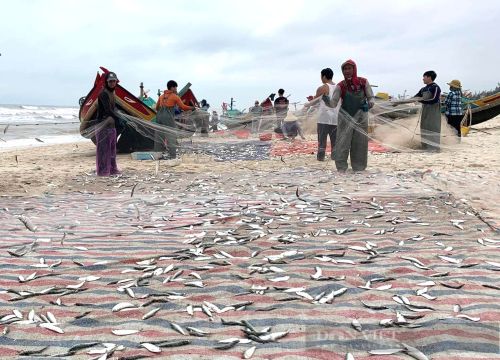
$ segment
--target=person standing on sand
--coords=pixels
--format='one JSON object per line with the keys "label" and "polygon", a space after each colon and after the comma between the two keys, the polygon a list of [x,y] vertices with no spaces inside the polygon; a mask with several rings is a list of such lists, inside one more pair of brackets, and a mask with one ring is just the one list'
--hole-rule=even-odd
{"label": "person standing on sand", "polygon": [[116,151],[117,133],[115,123],[120,120],[116,113],[114,92],[118,81],[117,75],[113,72],[108,72],[105,76],[105,86],[98,97],[97,114],[97,119],[96,144],[96,172],[97,176],[106,176],[115,175],[120,173],[117,166],[116,159]]}
{"label": "person standing on sand", "polygon": [[335,83],[332,81],[334,72],[330,68],[326,68],[321,71],[321,80],[323,84],[318,88],[314,97],[308,97],[309,102],[303,105],[307,108],[319,102],[318,111],[317,130],[318,142],[317,161],[324,161],[328,140],[328,136],[330,137],[331,151],[331,159],[334,160],[334,149],[337,131],[338,113],[338,108],[332,109],[327,106],[324,101],[321,101],[323,95],[327,95],[330,100],[332,98],[335,87]]}
{"label": "person standing on sand", "polygon": [[462,106],[462,101],[461,82],[458,80],[453,80],[448,84],[450,87],[450,91],[447,96],[445,100],[445,114],[447,118],[447,121],[450,126],[454,127],[460,140],[461,136],[461,122],[464,116],[464,112]]}
{"label": "person standing on sand", "polygon": [[335,146],[334,158],[337,170],[344,173],[348,167],[347,160],[350,154],[351,167],[355,171],[361,171],[365,170],[367,166],[368,150],[368,111],[374,104],[373,98],[374,98],[373,92],[367,79],[357,76],[357,67],[354,61],[349,59],[341,65],[341,68],[344,78],[335,88],[331,100],[325,95],[322,97],[328,107],[336,108],[340,100],[342,101],[338,117],[338,122]]}
{"label": "person standing on sand", "polygon": [[211,126],[211,130],[214,132],[218,131],[218,127],[219,119],[218,113],[214,110],[212,113],[210,124]]}
{"label": "person standing on sand", "polygon": [[420,89],[420,91],[414,96],[420,98],[421,98],[422,107],[420,123],[421,137],[421,143],[424,150],[439,152],[440,148],[441,117],[440,106],[440,99],[441,89],[434,81],[438,75],[433,70],[427,71],[423,74],[423,82],[426,86]]}
{"label": "person standing on sand", "polygon": [[252,119],[251,128],[251,132],[254,133],[260,130],[260,123],[263,111],[263,109],[260,105],[259,101],[255,99],[254,106],[249,109],[250,114],[251,112]]}
{"label": "person standing on sand", "polygon": [[278,92],[279,97],[274,100],[274,108],[277,121],[276,126],[276,130],[281,131],[281,126],[282,128],[283,121],[286,116],[288,112],[289,101],[284,95],[285,90],[283,89],[279,89]]}
{"label": "person standing on sand", "polygon": [[181,99],[177,94],[177,90],[178,84],[173,79],[167,82],[167,89],[159,98],[156,105],[157,114],[156,123],[167,126],[167,133],[164,137],[159,130],[156,132],[154,145],[155,151],[159,151],[163,152],[165,149],[165,139],[167,143],[167,147],[170,159],[175,159],[177,155],[177,139],[175,119],[175,110],[176,106],[182,110],[186,111],[196,109],[192,106],[185,105]]}

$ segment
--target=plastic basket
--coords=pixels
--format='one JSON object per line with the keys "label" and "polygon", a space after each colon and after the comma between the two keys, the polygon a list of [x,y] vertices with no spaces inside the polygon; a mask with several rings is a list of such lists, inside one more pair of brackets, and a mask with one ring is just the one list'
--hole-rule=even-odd
{"label": "plastic basket", "polygon": [[132,160],[156,160],[160,158],[162,154],[161,152],[135,152],[131,153]]}
{"label": "plastic basket", "polygon": [[262,133],[264,134],[260,134],[259,137],[260,141],[271,141],[272,139],[272,134],[270,133]]}
{"label": "plastic basket", "polygon": [[461,132],[461,136],[464,137],[466,137],[468,134],[470,130],[470,127],[466,126],[461,126],[460,128]]}

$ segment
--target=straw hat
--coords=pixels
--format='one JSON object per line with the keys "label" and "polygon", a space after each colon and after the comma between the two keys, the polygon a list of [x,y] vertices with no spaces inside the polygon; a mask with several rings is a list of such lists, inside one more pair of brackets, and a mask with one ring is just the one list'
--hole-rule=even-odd
{"label": "straw hat", "polygon": [[298,119],[295,114],[291,111],[289,111],[288,110],[287,115],[284,120],[284,122],[290,122],[297,121]]}
{"label": "straw hat", "polygon": [[461,83],[460,81],[455,79],[456,80],[453,80],[449,83],[446,84],[450,85],[452,87],[453,87],[461,89]]}

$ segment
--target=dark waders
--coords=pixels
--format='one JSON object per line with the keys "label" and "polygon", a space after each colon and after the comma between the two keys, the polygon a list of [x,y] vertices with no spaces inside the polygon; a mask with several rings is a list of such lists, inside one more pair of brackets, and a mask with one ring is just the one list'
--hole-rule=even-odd
{"label": "dark waders", "polygon": [[[160,107],[156,119],[157,123],[167,127],[166,129],[161,131],[157,131],[155,135],[155,139],[154,150],[160,152],[165,151],[165,147],[168,151],[170,159],[176,158],[178,144],[177,140],[176,127],[174,116],[174,107]],[[165,145],[165,139],[166,141],[166,148]]]}
{"label": "dark waders", "polygon": [[[421,117],[420,127],[421,133],[421,145],[424,150],[436,151],[440,151],[440,143],[441,121],[440,105],[439,102],[434,104],[423,104],[422,108]],[[433,95],[429,92],[423,92],[423,99],[429,98]]]}
{"label": "dark waders", "polygon": [[362,108],[366,101],[366,97],[363,90],[356,93],[346,92],[339,113],[334,155],[335,162],[337,170],[342,171],[346,171],[348,167],[347,160],[350,154],[351,167],[355,171],[361,171],[365,170],[367,166],[368,148],[368,139],[367,135],[368,127],[368,113],[362,110]]}

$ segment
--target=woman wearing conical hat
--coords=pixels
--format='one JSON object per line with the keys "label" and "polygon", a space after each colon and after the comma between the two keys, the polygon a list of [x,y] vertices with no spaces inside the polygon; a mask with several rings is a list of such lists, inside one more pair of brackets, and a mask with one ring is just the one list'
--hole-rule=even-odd
{"label": "woman wearing conical hat", "polygon": [[293,141],[299,134],[304,141],[305,137],[304,136],[297,117],[294,112],[289,110],[286,116],[283,121],[282,130],[283,136],[284,134],[284,139],[288,139]]}
{"label": "woman wearing conical hat", "polygon": [[445,114],[449,125],[455,128],[456,131],[459,138],[461,137],[461,122],[464,116],[464,112],[462,106],[462,101],[461,82],[458,80],[453,80],[448,84],[450,87],[450,91],[447,96],[445,100]]}

